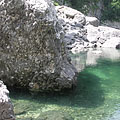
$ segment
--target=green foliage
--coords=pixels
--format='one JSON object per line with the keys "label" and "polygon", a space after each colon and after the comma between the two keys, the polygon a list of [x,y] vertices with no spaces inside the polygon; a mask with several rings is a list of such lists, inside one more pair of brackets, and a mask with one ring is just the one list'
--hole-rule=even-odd
{"label": "green foliage", "polygon": [[[103,0],[104,5],[104,9],[102,11],[103,16],[102,14],[102,20],[107,20],[116,21],[120,21],[120,0]],[[71,0],[71,1],[73,8],[74,8],[84,13],[85,14],[87,14],[89,10],[89,9],[93,11],[94,13],[94,10],[98,8],[97,3],[100,1],[98,0]]]}
{"label": "green foliage", "polygon": [[97,7],[96,3],[100,0],[71,0],[72,7],[80,11],[85,14],[87,14],[90,8],[93,12]]}
{"label": "green foliage", "polygon": [[[102,20],[107,20],[116,21],[120,21],[120,0],[102,0],[104,5],[104,9],[102,11]],[[99,8],[98,7],[97,3],[101,0],[63,0],[63,3],[61,4],[66,4],[67,2],[67,4],[72,6],[73,8],[78,10],[85,14],[86,14],[90,11],[88,10],[92,10],[94,14],[94,11]],[[59,2],[57,2],[62,0],[53,0],[55,1],[54,4],[56,6],[60,5],[59,4]]]}
{"label": "green foliage", "polygon": [[60,6],[58,5],[60,4],[54,1],[54,5],[56,6]]}
{"label": "green foliage", "polygon": [[102,19],[105,20],[118,21],[120,21],[120,0],[104,0],[104,9]]}
{"label": "green foliage", "polygon": [[52,0],[55,6],[61,5],[65,5],[68,4],[66,5],[71,6],[71,0]]}

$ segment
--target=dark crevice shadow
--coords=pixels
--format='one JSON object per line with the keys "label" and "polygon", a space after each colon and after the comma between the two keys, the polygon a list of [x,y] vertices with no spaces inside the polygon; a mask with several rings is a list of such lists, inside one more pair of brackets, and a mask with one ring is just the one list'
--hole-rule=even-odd
{"label": "dark crevice shadow", "polygon": [[35,95],[31,95],[28,91],[22,90],[18,90],[10,89],[10,97],[16,100],[23,99],[30,100],[28,101],[33,101],[37,103],[44,104],[56,104],[62,106],[80,107],[91,108],[97,107],[103,104],[104,102],[104,94],[101,88],[100,80],[101,79],[96,76],[87,72],[85,69],[83,72],[79,73],[78,81],[78,85],[76,89],[77,90],[71,91],[67,91],[63,93],[38,93]]}

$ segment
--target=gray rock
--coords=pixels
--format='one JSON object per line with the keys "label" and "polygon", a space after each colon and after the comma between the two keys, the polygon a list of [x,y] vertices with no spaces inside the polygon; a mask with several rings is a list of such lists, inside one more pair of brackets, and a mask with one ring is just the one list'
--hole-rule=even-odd
{"label": "gray rock", "polygon": [[116,44],[116,49],[120,49],[120,44],[118,44],[117,46]]}
{"label": "gray rock", "polygon": [[1,42],[0,47],[0,79],[6,83],[6,85],[24,88],[28,88],[33,91],[60,91],[63,89],[70,89],[76,86],[76,70],[73,66],[68,59],[67,52],[65,48],[65,45],[63,40],[64,34],[58,20],[56,16],[56,12],[52,3],[51,0],[9,0],[3,1],[5,0],[0,0],[0,38]]}
{"label": "gray rock", "polygon": [[[65,36],[64,40],[66,43],[68,49],[72,51],[72,53],[79,53],[80,51],[84,51],[84,47],[85,49],[92,48],[109,48],[107,47],[112,48],[110,47],[114,48],[119,44],[120,40],[120,30],[104,26],[99,26],[99,20],[95,17],[90,17],[86,16],[80,12],[69,7],[63,6],[58,6],[56,7],[57,13],[57,15],[60,21],[61,19],[62,23],[61,23],[65,32]],[[97,14],[97,11],[96,12]]]}
{"label": "gray rock", "polygon": [[104,26],[100,26],[96,27],[92,25],[88,25],[86,26],[87,32],[87,39],[88,39],[90,43],[94,44],[95,43],[99,49],[99,47],[106,48],[106,47],[109,48],[116,48],[116,44],[117,46],[120,42],[120,30]]}
{"label": "gray rock", "polygon": [[90,24],[96,27],[100,26],[99,25],[99,20],[95,17],[90,17],[86,16],[86,24]]}
{"label": "gray rock", "polygon": [[[58,6],[56,7],[58,19],[62,21],[62,23],[61,24],[65,32],[65,36],[64,40],[66,43],[68,49],[70,48],[72,52],[74,48],[78,48],[79,44],[80,43],[84,44],[84,40],[85,42],[89,40],[85,39],[87,38],[86,35],[87,37],[86,32],[87,32],[85,28],[84,27],[85,23],[86,25],[86,20],[84,15],[80,12],[76,10],[69,7],[63,6]],[[84,47],[84,45],[80,45],[83,47]],[[81,48],[80,49],[81,51]]]}
{"label": "gray rock", "polygon": [[4,82],[0,81],[0,120],[15,120],[15,118],[13,110],[13,106],[10,99],[8,95],[9,95],[9,92],[6,87],[3,83]]}

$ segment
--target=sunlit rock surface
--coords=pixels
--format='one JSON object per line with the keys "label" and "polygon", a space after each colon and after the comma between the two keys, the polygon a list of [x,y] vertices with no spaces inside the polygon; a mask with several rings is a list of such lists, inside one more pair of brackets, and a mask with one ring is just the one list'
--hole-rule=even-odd
{"label": "sunlit rock surface", "polygon": [[105,26],[99,26],[99,20],[95,17],[90,17],[86,16],[79,11],[76,10],[69,7],[63,6],[58,6],[56,7],[58,19],[61,21],[62,28],[64,29],[65,33],[64,41],[66,42],[66,45],[68,49],[72,51],[72,53],[79,53],[80,51],[84,51],[85,49],[92,48],[116,48],[116,47],[120,42],[120,30],[113,28]]}
{"label": "sunlit rock surface", "polygon": [[28,88],[33,91],[60,91],[67,88],[73,88],[76,84],[76,71],[72,64],[71,64],[66,52],[63,40],[63,32],[58,21],[54,7],[52,4],[51,0],[0,0],[0,38],[1,42],[0,47],[0,79],[6,83],[6,85],[11,86],[26,88]]}
{"label": "sunlit rock surface", "polygon": [[86,17],[86,23],[87,25],[90,24],[96,27],[98,27],[100,23],[98,19],[95,17],[90,17],[86,16],[85,19]]}
{"label": "sunlit rock surface", "polygon": [[66,42],[66,45],[69,50],[74,51],[75,48],[76,50],[76,48],[80,50],[84,48],[87,44],[88,40],[87,42],[86,33],[87,32],[86,29],[85,30],[84,26],[86,23],[85,15],[78,11],[69,7],[63,6],[56,6],[57,14],[58,18],[61,22],[62,28],[64,29],[65,33],[64,41]]}
{"label": "sunlit rock surface", "polygon": [[0,120],[15,120],[13,109],[13,106],[8,95],[9,93],[9,92],[6,87],[3,83],[4,82],[0,81]]}
{"label": "sunlit rock surface", "polygon": [[91,43],[95,45],[99,48],[99,47],[106,48],[106,47],[109,48],[116,48],[116,47],[120,42],[120,30],[117,29],[104,26],[100,26],[96,27],[92,25],[88,25],[86,26],[87,32],[87,38],[90,44]]}

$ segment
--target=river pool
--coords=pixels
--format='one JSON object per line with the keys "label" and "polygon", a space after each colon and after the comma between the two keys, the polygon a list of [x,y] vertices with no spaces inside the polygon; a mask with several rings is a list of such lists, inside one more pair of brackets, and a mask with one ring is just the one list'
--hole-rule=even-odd
{"label": "river pool", "polygon": [[[14,92],[12,90],[10,96],[15,107],[15,110],[16,120],[36,120],[37,117],[43,114],[44,116],[44,113],[51,114],[53,118],[47,117],[44,119],[38,119],[41,120],[60,120],[59,116],[54,117],[54,114],[58,113],[65,114],[65,116],[71,116],[72,120],[120,120],[120,51],[115,49],[102,49],[98,50],[90,50],[87,52],[83,52],[75,54],[71,54],[72,62],[75,66],[79,72],[78,79],[78,85],[75,91],[71,91],[63,94],[62,93],[42,94],[32,95],[28,93],[21,90]],[[61,119],[64,120],[69,120],[69,117],[66,117],[66,119]]]}

